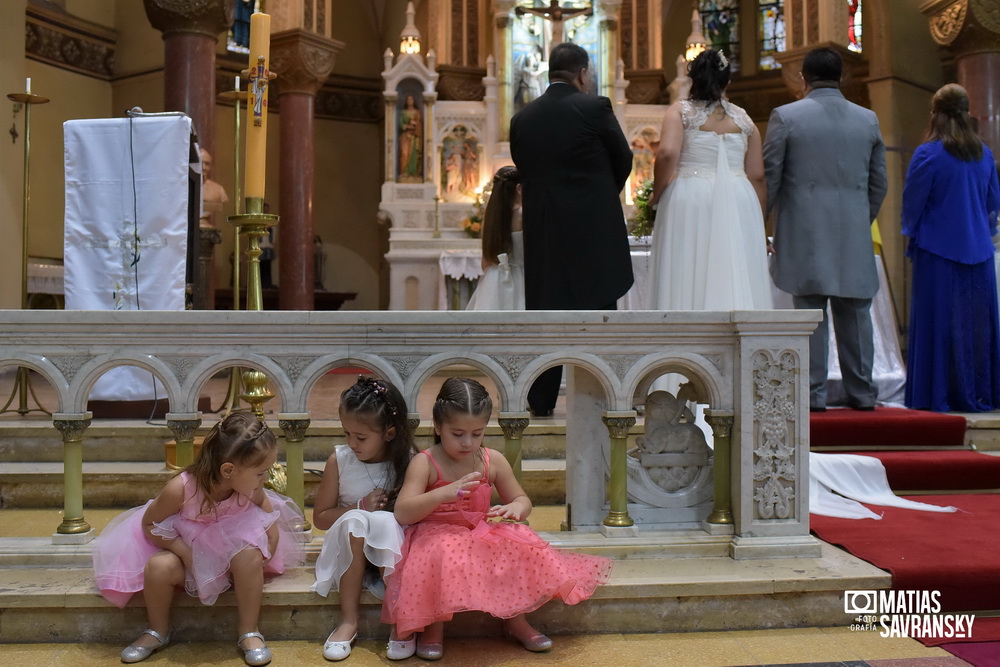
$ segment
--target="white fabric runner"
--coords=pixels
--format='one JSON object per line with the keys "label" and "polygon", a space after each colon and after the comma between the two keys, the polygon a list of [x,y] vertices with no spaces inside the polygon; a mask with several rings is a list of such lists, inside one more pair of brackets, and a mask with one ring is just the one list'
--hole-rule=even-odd
{"label": "white fabric runner", "polygon": [[[181,310],[185,309],[185,275],[187,244],[188,183],[191,119],[183,115],[140,118],[71,120],[64,123],[66,189],[64,255],[65,267],[65,301],[67,310]],[[100,400],[146,400],[166,397],[162,385],[157,392],[151,373],[132,367],[122,367],[104,374],[94,387],[89,398]]]}
{"label": "white fabric runner", "polygon": [[908,500],[895,495],[890,488],[883,463],[875,457],[858,455],[810,453],[810,514],[852,519],[871,519],[880,520],[882,516],[873,512],[861,504],[863,503],[931,512],[957,512],[956,507],[935,505]]}

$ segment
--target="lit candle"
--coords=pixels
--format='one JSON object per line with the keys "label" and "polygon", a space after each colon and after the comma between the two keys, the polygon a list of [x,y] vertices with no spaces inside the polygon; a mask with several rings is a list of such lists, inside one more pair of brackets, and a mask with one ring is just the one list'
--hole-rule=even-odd
{"label": "lit candle", "polygon": [[31,94],[31,78],[29,77],[27,78],[26,79],[26,92],[27,94]]}
{"label": "lit candle", "polygon": [[235,90],[238,91],[240,90],[240,76],[236,74],[235,79]]}
{"label": "lit candle", "polygon": [[269,15],[258,12],[251,15],[248,102],[247,108],[248,120],[246,127],[246,169],[244,195],[248,198],[263,198],[265,189],[265,171],[268,87],[269,83],[269,51],[270,19]]}

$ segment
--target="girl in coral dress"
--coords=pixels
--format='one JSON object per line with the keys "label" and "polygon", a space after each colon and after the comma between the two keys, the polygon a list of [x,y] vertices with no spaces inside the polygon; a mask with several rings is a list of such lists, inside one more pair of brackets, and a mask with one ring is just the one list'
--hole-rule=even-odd
{"label": "girl in coral dress", "polygon": [[[420,631],[416,654],[427,660],[439,659],[443,654],[443,624],[457,612],[476,610],[504,619],[507,634],[530,651],[547,651],[553,642],[535,630],[524,616],[555,597],[571,605],[586,599],[610,576],[612,562],[607,558],[557,551],[527,526],[515,522],[525,520],[533,508],[505,458],[498,451],[482,447],[484,433],[492,411],[492,401],[483,386],[469,378],[450,378],[444,383],[432,410],[436,444],[413,458],[395,505],[395,515],[401,524],[412,524],[406,530],[402,559],[388,581],[382,620],[395,624],[400,638]],[[495,486],[503,504],[490,506],[490,498]]]}
{"label": "girl in coral dress", "polygon": [[122,608],[135,592],[142,590],[150,627],[120,655],[124,663],[140,662],[169,642],[169,616],[175,588],[181,586],[209,606],[229,587],[235,587],[238,615],[238,644],[248,665],[263,665],[271,661],[271,653],[257,627],[265,574],[279,574],[303,561],[303,547],[292,529],[304,525],[301,512],[290,499],[263,488],[277,455],[277,442],[267,425],[250,413],[239,411],[219,422],[206,438],[197,461],[168,482],[156,498],[113,519],[93,544],[93,560],[96,582],[104,598]]}
{"label": "girl in coral dress", "polygon": [[[341,395],[339,413],[348,444],[338,446],[327,462],[314,505],[313,521],[317,528],[327,531],[316,565],[315,591],[324,596],[332,590],[339,590],[340,622],[325,641],[323,655],[327,660],[338,661],[349,657],[358,630],[361,591],[365,587],[380,599],[385,594],[381,576],[391,574],[401,554],[404,532],[391,512],[411,458],[416,453],[405,401],[393,384],[377,379],[363,376]],[[404,659],[413,655],[416,643],[390,640],[387,653],[390,659]]]}

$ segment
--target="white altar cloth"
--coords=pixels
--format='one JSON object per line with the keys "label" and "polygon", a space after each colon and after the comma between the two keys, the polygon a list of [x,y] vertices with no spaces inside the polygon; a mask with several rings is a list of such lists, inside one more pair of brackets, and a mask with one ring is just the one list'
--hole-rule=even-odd
{"label": "white altar cloth", "polygon": [[[136,117],[132,118],[71,120],[64,123],[65,199],[65,225],[64,248],[66,310],[183,310],[185,306],[185,286],[191,119],[185,116]],[[100,377],[89,398],[100,400],[147,400],[166,395],[161,387],[157,392],[151,373],[130,367],[115,369]]]}

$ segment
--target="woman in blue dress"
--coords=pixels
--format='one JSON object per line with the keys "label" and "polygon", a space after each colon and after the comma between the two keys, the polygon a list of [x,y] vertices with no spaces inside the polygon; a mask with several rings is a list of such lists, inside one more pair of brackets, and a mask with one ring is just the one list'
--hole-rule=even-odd
{"label": "woman in blue dress", "polygon": [[910,163],[903,194],[902,231],[910,239],[907,252],[913,267],[908,369],[905,400],[907,407],[937,411],[983,412],[1000,408],[1000,328],[992,236],[997,233],[997,216],[1000,209],[1000,186],[993,155],[972,129],[967,91],[957,84],[947,84],[934,95],[927,141],[917,148]]}

